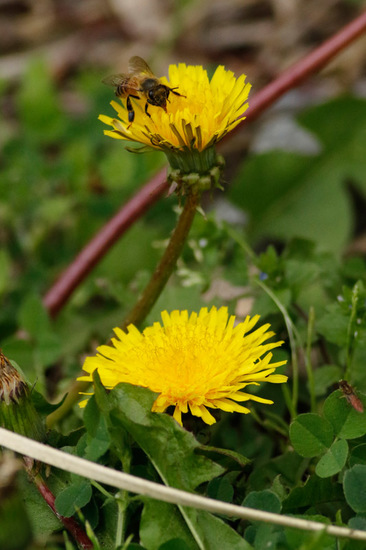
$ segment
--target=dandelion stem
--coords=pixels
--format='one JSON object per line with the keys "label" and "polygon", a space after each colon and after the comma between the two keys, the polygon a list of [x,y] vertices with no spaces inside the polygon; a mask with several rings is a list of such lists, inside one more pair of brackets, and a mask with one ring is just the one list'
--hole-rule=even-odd
{"label": "dandelion stem", "polygon": [[80,392],[86,391],[90,384],[87,382],[74,381],[70,387],[68,391],[67,395],[65,399],[60,406],[46,417],[46,425],[48,429],[52,429],[54,425],[64,418],[71,410],[75,404],[80,398]]}
{"label": "dandelion stem", "polygon": [[126,511],[128,504],[129,499],[127,491],[120,491],[116,496],[117,500],[118,510],[118,514],[116,532],[116,537],[115,542],[116,548],[122,545],[124,541],[125,527]]}
{"label": "dandelion stem", "polygon": [[172,272],[181,253],[195,216],[196,210],[200,203],[200,193],[191,192],[187,195],[185,204],[183,210],[163,256],[160,261],[143,293],[138,301],[125,319],[122,325],[122,329],[126,329],[131,324],[138,326],[143,322],[157,300],[165,286]]}

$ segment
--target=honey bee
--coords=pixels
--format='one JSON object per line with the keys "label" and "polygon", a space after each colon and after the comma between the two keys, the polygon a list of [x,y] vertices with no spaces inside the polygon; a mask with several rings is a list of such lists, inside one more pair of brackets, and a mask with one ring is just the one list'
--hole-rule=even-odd
{"label": "honey bee", "polygon": [[134,120],[135,114],[130,98],[140,99],[144,96],[146,98],[145,111],[146,115],[151,116],[148,111],[148,105],[162,107],[166,113],[166,105],[170,92],[181,97],[186,97],[175,91],[178,87],[172,88],[163,84],[160,81],[153,73],[145,61],[140,56],[134,56],[129,61],[129,72],[126,74],[122,73],[109,76],[102,80],[104,84],[116,87],[115,93],[117,97],[126,97],[126,105],[128,113],[128,120],[131,125]]}
{"label": "honey bee", "polygon": [[365,412],[364,411],[364,407],[363,404],[357,395],[352,387],[348,382],[344,380],[340,380],[339,383],[339,388],[350,405],[357,411],[361,413]]}

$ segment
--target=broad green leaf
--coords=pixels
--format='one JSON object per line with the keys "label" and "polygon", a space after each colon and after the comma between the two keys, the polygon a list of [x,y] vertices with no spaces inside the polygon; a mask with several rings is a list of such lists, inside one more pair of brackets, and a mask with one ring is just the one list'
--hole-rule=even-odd
{"label": "broad green leaf", "polygon": [[245,536],[246,540],[252,544],[255,550],[261,550],[265,548],[267,550],[276,550],[278,547],[278,541],[282,539],[283,537],[282,529],[275,525],[264,523],[259,523],[254,525],[250,525],[245,531]]}
{"label": "broad green leaf", "polygon": [[[330,536],[323,532],[309,532],[286,527],[285,530],[285,535],[287,544],[286,549],[291,550],[335,550],[334,541],[334,537]],[[320,515],[301,514],[301,519],[323,523],[327,525],[331,524],[330,518]]]}
{"label": "broad green leaf", "polygon": [[342,395],[342,393],[338,390],[329,395],[324,404],[323,413],[326,419],[330,422],[333,427],[334,432],[339,438],[348,439],[353,439],[366,434],[366,418],[365,413],[361,413],[353,409],[353,408]]}
{"label": "broad green leaf", "polygon": [[324,453],[332,444],[334,436],[332,426],[327,420],[316,414],[309,413],[299,415],[290,426],[290,438],[296,452],[302,456],[307,457],[314,457]]}
{"label": "broad green leaf", "polygon": [[159,548],[159,550],[190,550],[190,548],[182,539],[174,538],[167,542],[162,544]]}
{"label": "broad green leaf", "polygon": [[96,400],[99,407],[110,415],[110,423],[123,428],[128,431],[133,438],[149,457],[165,484],[192,492],[199,485],[223,473],[223,468],[201,455],[196,454],[195,450],[199,448],[199,444],[193,435],[180,426],[173,418],[166,414],[150,412],[156,396],[148,389],[126,384],[120,384],[106,396],[104,388],[96,388]]}
{"label": "broad green leaf", "polygon": [[286,240],[294,236],[301,236],[315,241],[325,248],[339,251],[349,236],[352,224],[350,203],[344,184],[351,177],[364,190],[365,157],[363,145],[366,131],[366,103],[364,99],[343,98],[308,110],[300,116],[301,123],[319,137],[324,147],[320,154],[309,157],[277,151],[255,156],[249,159],[240,172],[230,193],[231,198],[251,215],[249,229],[253,238],[257,240],[268,235]]}
{"label": "broad green leaf", "polygon": [[228,449],[224,449],[212,446],[206,445],[201,445],[197,453],[207,456],[216,462],[222,464],[229,469],[228,463],[232,468],[238,465],[243,468],[252,462],[252,461],[240,453]]}
{"label": "broad green leaf", "polygon": [[306,481],[303,486],[298,486],[294,487],[287,498],[283,502],[283,513],[300,513],[304,508],[308,508],[331,502],[344,502],[344,497],[342,487],[339,483],[334,483],[334,481],[329,478],[320,478],[316,475],[311,475]]}
{"label": "broad green leaf", "polygon": [[30,521],[24,505],[23,496],[22,492],[17,489],[13,479],[9,485],[10,477],[6,472],[7,468],[1,467],[4,465],[0,463],[1,494],[0,503],[0,546],[1,550],[20,550],[30,548],[31,544],[34,539]]}
{"label": "broad green leaf", "polygon": [[[146,501],[142,517],[140,529],[140,535],[143,545],[150,550],[158,549],[162,543],[167,542],[171,539],[176,537],[183,540],[190,550],[199,550],[199,548],[206,548],[212,550],[221,550],[224,548],[229,548],[235,550],[250,550],[251,546],[228,525],[220,519],[206,512],[194,509],[184,507],[179,509],[170,504],[154,501]],[[191,533],[187,526],[191,526]]]}
{"label": "broad green leaf", "polygon": [[281,502],[276,494],[269,490],[264,490],[262,491],[254,491],[248,494],[241,505],[263,511],[276,513],[280,513],[281,509]]}
{"label": "broad green leaf", "polygon": [[184,514],[187,524],[191,526],[191,530],[197,534],[202,548],[206,548],[212,550],[221,550],[228,547],[231,550],[251,550],[252,548],[237,532],[221,519],[207,512],[191,508],[184,508]]}
{"label": "broad green leaf", "polygon": [[357,446],[351,451],[349,461],[350,466],[352,466],[356,464],[365,464],[366,466],[366,443],[364,443]]}
{"label": "broad green leaf", "polygon": [[342,470],[346,462],[348,454],[348,445],[346,440],[342,439],[333,443],[329,450],[322,456],[316,466],[315,472],[318,476],[323,478],[330,477]]}
{"label": "broad green leaf", "polygon": [[0,297],[3,292],[7,290],[8,285],[11,280],[11,262],[10,257],[6,250],[0,250]]}
{"label": "broad green leaf", "polygon": [[[116,499],[107,499],[99,509],[100,519],[99,525],[96,527],[95,532],[101,547],[104,550],[116,550],[116,528],[119,518],[118,504]],[[138,546],[137,546],[139,548],[143,548]]]}
{"label": "broad green leaf", "polygon": [[348,525],[351,529],[363,530],[366,531],[366,514],[358,514],[349,520]]}
{"label": "broad green leaf", "polygon": [[302,478],[307,468],[307,461],[294,451],[288,451],[283,454],[262,465],[253,472],[250,476],[250,488],[257,490],[261,490],[268,487],[268,481],[272,481],[277,475],[280,475],[286,485],[291,487],[298,484]]}
{"label": "broad green leaf", "polygon": [[220,478],[216,478],[209,482],[207,489],[207,496],[218,500],[230,503],[233,502],[234,490],[232,485],[226,477],[222,477]]}
{"label": "broad green leaf", "polygon": [[83,417],[85,426],[87,430],[87,444],[85,452],[85,457],[89,460],[96,461],[108,450],[111,441],[106,421],[103,415],[101,415],[94,398],[90,398],[84,411],[84,415]]}
{"label": "broad green leaf", "polygon": [[40,333],[35,346],[35,355],[36,363],[41,365],[45,367],[54,363],[55,363],[60,356],[62,350],[60,338],[54,333],[50,331],[46,331],[48,332]]}
{"label": "broad green leaf", "polygon": [[359,464],[346,471],[344,477],[343,481],[344,493],[346,500],[349,505],[355,512],[363,514],[366,513],[366,465]]}
{"label": "broad green leaf", "polygon": [[328,388],[336,383],[340,380],[342,371],[337,365],[324,365],[314,370],[314,387],[316,396],[321,396],[325,394]]}
{"label": "broad green leaf", "polygon": [[328,305],[327,310],[324,314],[316,323],[317,331],[322,335],[330,342],[340,346],[345,346],[347,342],[347,334],[349,323],[349,312],[344,311],[340,304],[336,303]]}
{"label": "broad green leaf", "polygon": [[26,330],[29,334],[39,340],[40,335],[49,331],[50,324],[49,317],[44,307],[40,298],[34,294],[29,294],[23,303],[19,315],[19,322],[21,327]]}
{"label": "broad green leaf", "polygon": [[33,139],[45,143],[50,143],[50,139],[59,139],[66,124],[66,117],[62,116],[56,95],[54,84],[45,63],[37,59],[30,63],[26,70],[17,100],[19,112],[24,127],[29,133]]}
{"label": "broad green leaf", "polygon": [[[152,413],[151,408],[156,396],[148,389],[121,383],[108,394],[100,384],[97,373],[94,377],[96,401],[101,410],[109,416],[108,424],[127,430],[139,446],[144,450],[163,481],[167,485],[188,491],[192,491],[200,484],[209,481],[223,472],[221,467],[205,457],[194,452],[199,448],[199,444],[193,435],[180,426],[173,418],[166,414]],[[190,532],[197,544],[214,550],[220,550],[227,544],[230,549],[245,550],[249,547],[242,538],[234,530],[221,520],[205,512],[179,506],[180,512]]]}
{"label": "broad green leaf", "polygon": [[316,241],[324,248],[338,252],[349,236],[351,228],[351,207],[344,187],[338,172],[334,166],[334,159],[326,153],[316,156],[307,157],[291,153],[276,151],[255,156],[248,159],[230,192],[230,197],[250,215],[249,231],[252,238],[256,241],[267,236],[287,240],[293,237],[300,237]]}
{"label": "broad green leaf", "polygon": [[65,517],[69,517],[73,515],[77,508],[81,508],[89,502],[92,496],[92,489],[89,481],[85,480],[80,480],[66,488],[58,494],[55,500],[55,505],[58,513]]}
{"label": "broad green leaf", "polygon": [[351,177],[360,183],[364,182],[364,171],[366,160],[364,154],[363,144],[366,137],[366,101],[360,98],[350,97],[341,97],[308,109],[299,115],[298,119],[303,126],[314,133],[321,141],[327,151],[335,155],[334,164],[340,169],[340,175]]}
{"label": "broad green leaf", "polygon": [[145,499],[144,506],[141,518],[139,533],[142,544],[150,550],[158,550],[162,544],[172,539],[177,538],[183,541],[190,550],[197,550],[197,545],[184,521],[178,508],[171,504],[154,500]]}
{"label": "broad green leaf", "polygon": [[39,493],[34,484],[29,483],[29,480],[24,478],[20,485],[25,506],[34,534],[38,537],[44,538],[56,531],[62,530],[62,523],[51,510]]}

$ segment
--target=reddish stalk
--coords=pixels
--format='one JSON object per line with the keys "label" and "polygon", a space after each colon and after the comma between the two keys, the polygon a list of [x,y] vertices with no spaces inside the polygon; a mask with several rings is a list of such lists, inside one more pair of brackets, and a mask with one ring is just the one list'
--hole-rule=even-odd
{"label": "reddish stalk", "polygon": [[80,548],[88,550],[93,548],[93,544],[81,526],[77,523],[75,519],[71,518],[67,518],[60,515],[57,511],[55,507],[55,497],[47,486],[41,478],[40,476],[36,476],[35,483],[39,492],[52,511],[62,523],[69,532],[73,537],[78,544]]}
{"label": "reddish stalk", "polygon": [[[165,171],[161,171],[155,176],[142,188],[121,209],[99,232],[86,246],[65,271],[47,293],[44,298],[44,304],[51,316],[56,316],[65,304],[73,292],[111,247],[137,219],[156,202],[168,187],[165,177]],[[365,12],[320,46],[284,72],[254,96],[250,101],[250,106],[245,115],[246,121],[253,121],[266,109],[285,93],[303,82],[307,77],[323,68],[336,54],[344,49],[366,31],[366,12]],[[238,130],[239,125],[228,137]]]}

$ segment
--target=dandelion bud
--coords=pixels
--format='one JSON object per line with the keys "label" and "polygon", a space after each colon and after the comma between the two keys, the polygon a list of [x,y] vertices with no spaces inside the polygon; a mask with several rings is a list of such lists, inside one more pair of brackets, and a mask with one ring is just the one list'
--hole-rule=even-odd
{"label": "dandelion bud", "polygon": [[38,414],[31,400],[31,394],[27,384],[3,353],[0,350],[0,426],[39,441],[44,439],[45,432],[43,423],[41,418]]}

